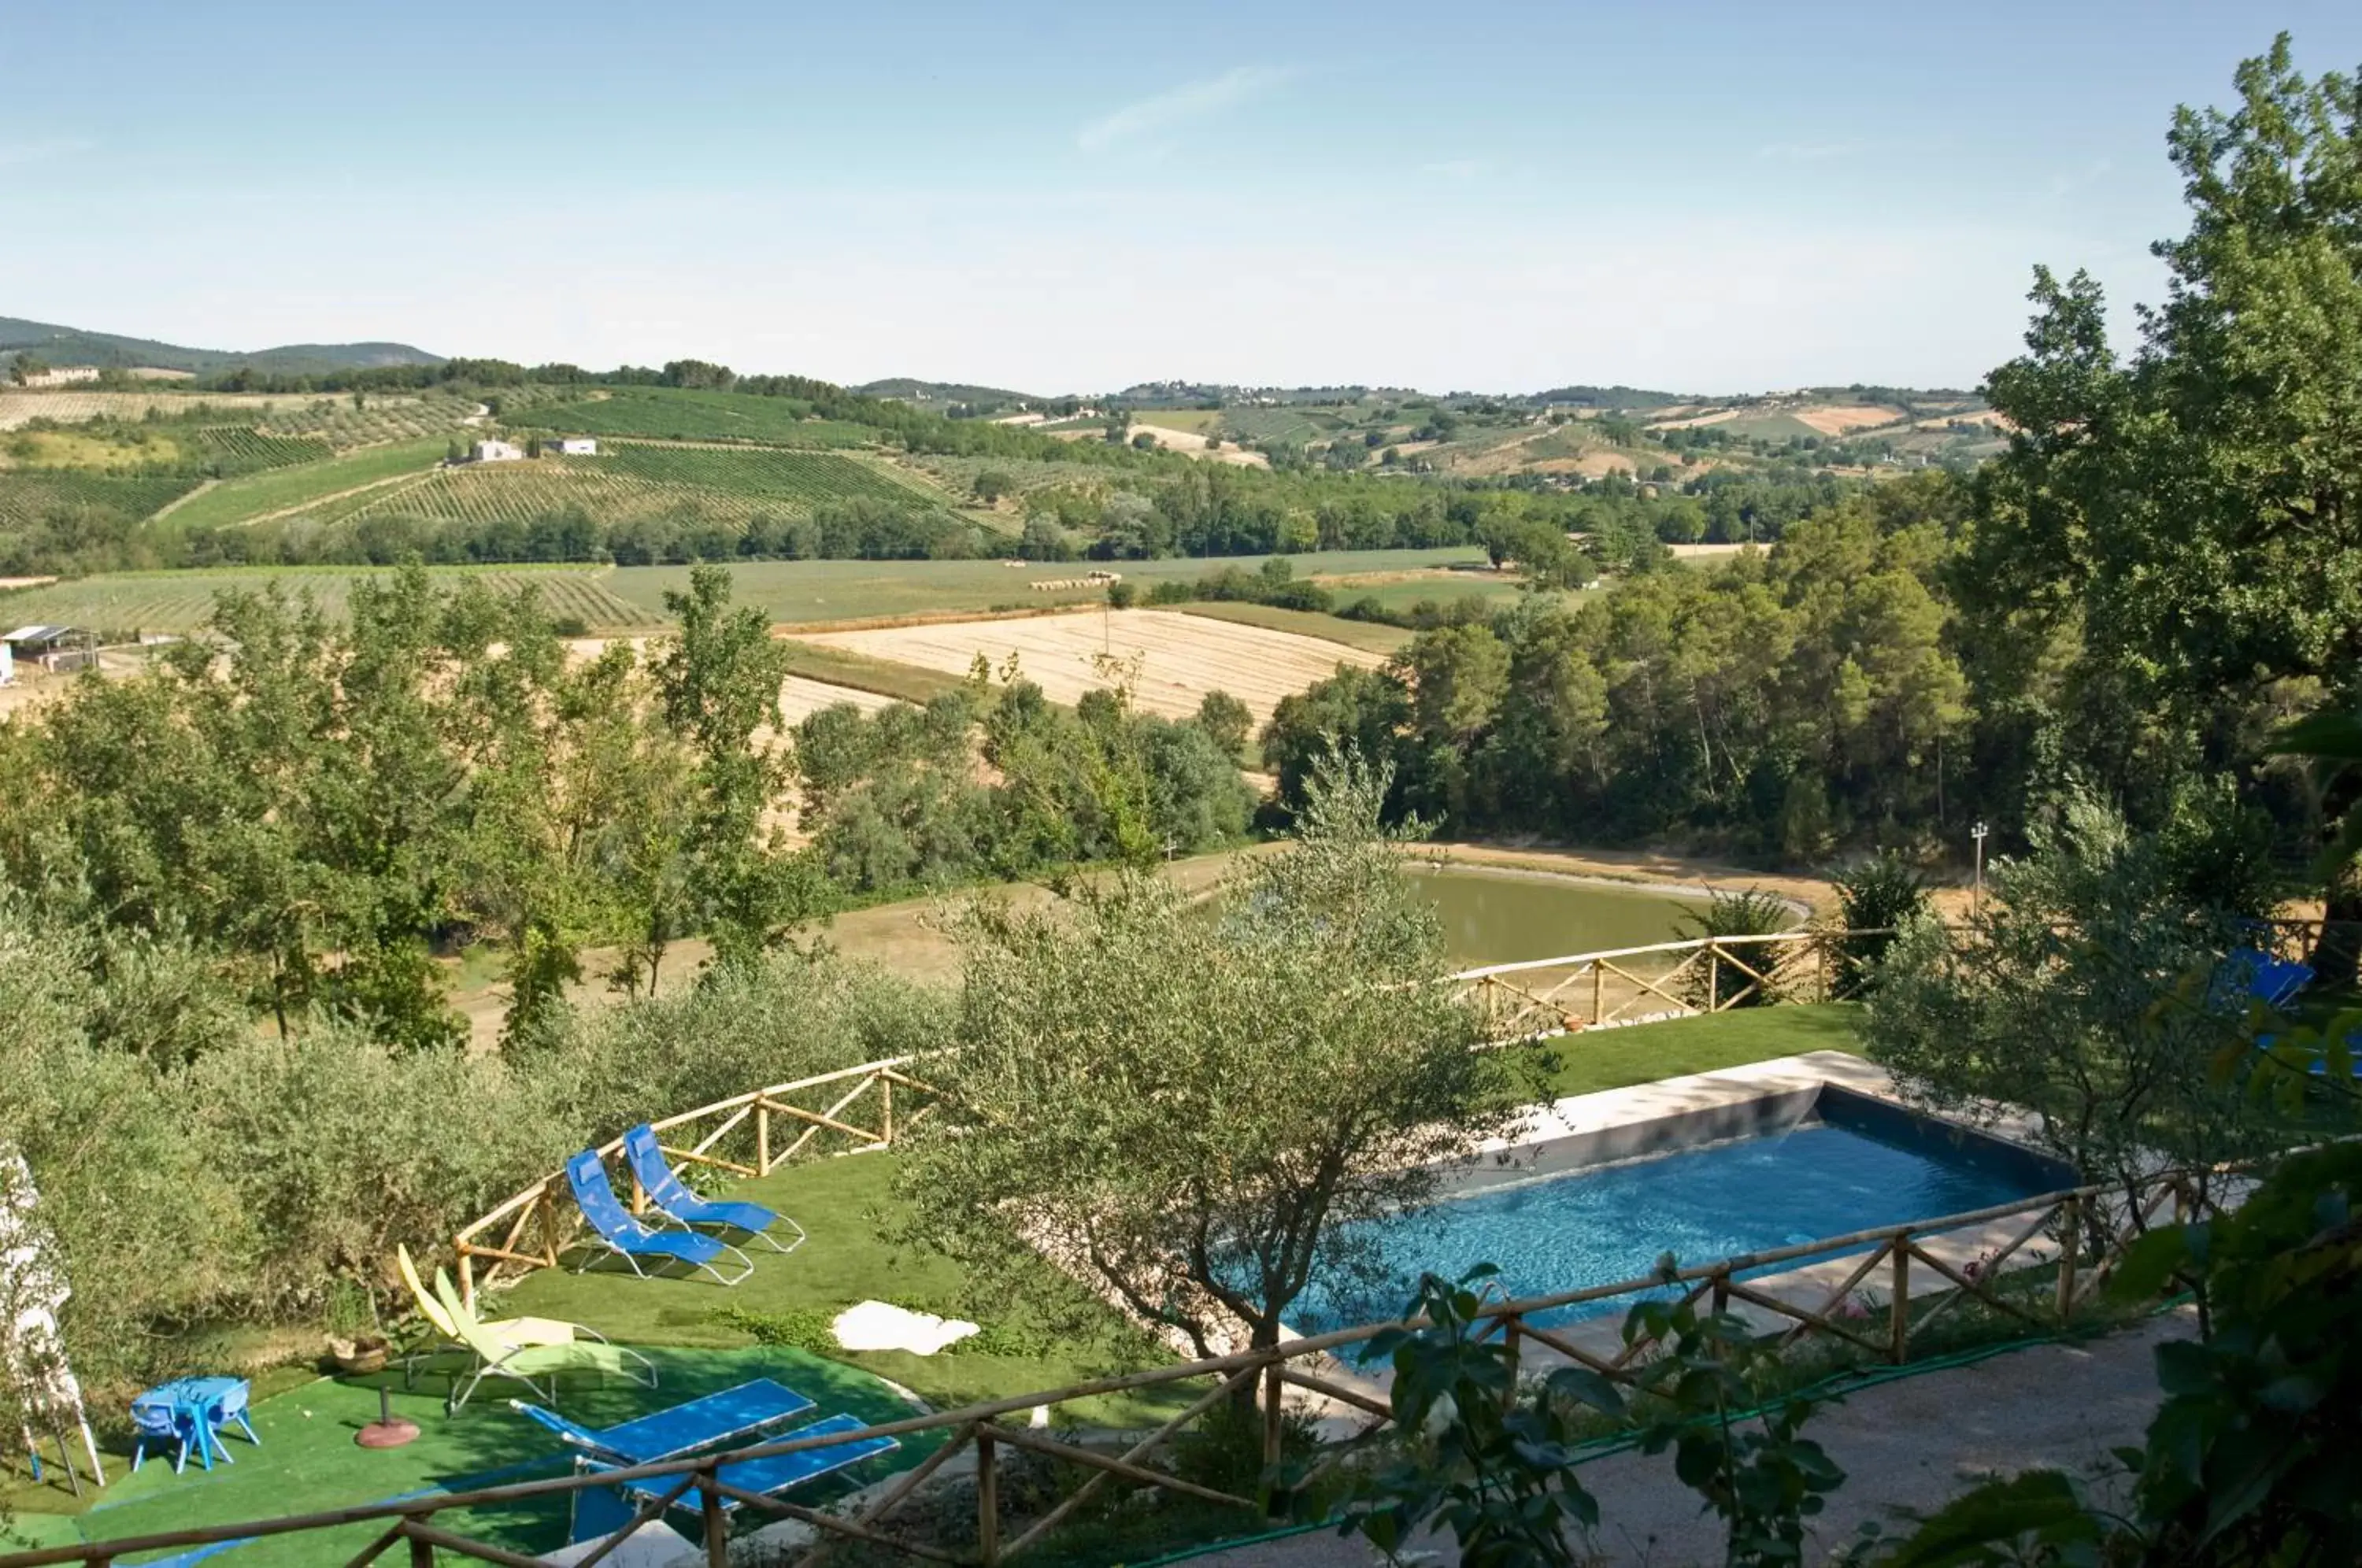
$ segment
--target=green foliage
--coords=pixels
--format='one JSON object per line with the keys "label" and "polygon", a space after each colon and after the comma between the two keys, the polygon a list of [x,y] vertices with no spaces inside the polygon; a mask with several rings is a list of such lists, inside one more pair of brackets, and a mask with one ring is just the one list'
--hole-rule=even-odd
{"label": "green foliage", "polygon": [[2036,1113],[2036,1140],[2092,1180],[2129,1181],[2162,1163],[2197,1168],[2271,1147],[2279,1133],[2225,1072],[2249,1057],[2257,1023],[2244,1005],[2245,985],[2222,959],[2248,942],[2249,927],[2237,912],[2196,903],[2159,836],[2134,834],[2109,807],[2078,799],[2058,825],[2037,830],[2033,854],[1992,867],[1990,897],[1957,933],[1924,918],[1909,926],[1883,958],[1863,1032],[1871,1057],[1895,1073],[1913,1095],[1950,1113],[1980,1121],[2003,1102]]}
{"label": "green foliage", "polygon": [[1620,1413],[1623,1401],[1613,1386],[1584,1368],[1567,1368],[1553,1375],[1538,1392],[1519,1391],[1515,1353],[1501,1339],[1483,1337],[1492,1268],[1483,1264],[1454,1285],[1427,1275],[1404,1317],[1425,1319],[1421,1329],[1387,1331],[1371,1341],[1365,1355],[1387,1360],[1395,1370],[1388,1403],[1405,1447],[1364,1476],[1344,1508],[1340,1534],[1360,1534],[1392,1560],[1428,1527],[1449,1529],[1459,1546],[1461,1562],[1475,1568],[1576,1568],[1594,1560],[1584,1539],[1600,1519],[1599,1503],[1582,1484],[1573,1464],[1582,1430],[1575,1414],[1585,1408]]}
{"label": "green foliage", "polygon": [[1894,942],[1893,933],[1925,916],[1929,903],[1927,886],[1915,864],[1894,851],[1883,851],[1830,877],[1838,899],[1838,922],[1845,931],[1885,933],[1848,936],[1837,944],[1838,962],[1834,982],[1849,996],[1872,982],[1877,964]]}
{"label": "green foliage", "polygon": [[[1676,1475],[1725,1521],[1727,1568],[1801,1562],[1805,1522],[1819,1513],[1846,1476],[1817,1443],[1800,1435],[1817,1402],[1779,1389],[1783,1369],[1780,1334],[1759,1335],[1734,1314],[1700,1313],[1694,1300],[1642,1301],[1629,1311],[1623,1330],[1627,1344],[1646,1339],[1665,1348],[1644,1363],[1636,1385],[1646,1415],[1637,1422],[1641,1452],[1674,1452]],[[1675,1273],[1669,1256],[1662,1268],[1670,1285]]]}
{"label": "green foliage", "polygon": [[1209,911],[1164,880],[1131,874],[1076,888],[1069,908],[1031,914],[982,906],[962,922],[964,985],[958,1048],[930,1068],[954,1113],[928,1122],[903,1155],[898,1188],[913,1207],[915,1233],[989,1277],[1031,1264],[1030,1237],[1057,1237],[1080,1269],[1141,1315],[1209,1346],[1225,1321],[1243,1320],[1255,1345],[1275,1344],[1285,1312],[1315,1275],[1360,1278],[1374,1262],[1351,1223],[1432,1193],[1440,1163],[1466,1155],[1519,1099],[1518,1062],[1473,1050],[1480,1023],[1436,981],[1448,970],[1435,918],[1397,873],[1401,850],[1376,828],[1384,778],[1341,766],[1314,792],[1297,841],[1236,869]]}

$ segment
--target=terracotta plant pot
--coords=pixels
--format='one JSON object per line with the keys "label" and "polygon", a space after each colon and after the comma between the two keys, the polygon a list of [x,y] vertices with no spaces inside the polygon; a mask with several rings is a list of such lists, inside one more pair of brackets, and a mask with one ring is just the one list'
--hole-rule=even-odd
{"label": "terracotta plant pot", "polygon": [[332,1358],[340,1371],[348,1375],[369,1375],[384,1370],[389,1362],[390,1345],[383,1338],[364,1336],[351,1341],[332,1337],[327,1340]]}

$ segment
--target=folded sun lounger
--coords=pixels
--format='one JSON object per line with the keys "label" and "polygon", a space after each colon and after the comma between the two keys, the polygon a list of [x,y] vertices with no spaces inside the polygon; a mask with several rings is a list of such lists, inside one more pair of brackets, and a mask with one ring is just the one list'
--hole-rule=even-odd
{"label": "folded sun lounger", "polygon": [[[753,1264],[739,1249],[690,1231],[656,1231],[627,1211],[616,1198],[597,1151],[585,1150],[568,1160],[567,1176],[571,1192],[584,1219],[602,1244],[626,1262],[635,1275],[646,1277],[640,1260],[678,1261],[712,1275],[716,1281],[728,1286],[741,1282],[752,1273]],[[736,1275],[725,1275],[714,1262],[727,1254],[741,1265]]]}
{"label": "folded sun lounger", "polygon": [[[657,1209],[686,1225],[712,1225],[743,1231],[784,1254],[807,1239],[801,1225],[762,1205],[746,1201],[718,1201],[702,1198],[689,1189],[667,1160],[650,1124],[642,1123],[624,1133],[624,1149],[632,1174]],[[783,1225],[794,1232],[784,1245],[772,1229]]]}

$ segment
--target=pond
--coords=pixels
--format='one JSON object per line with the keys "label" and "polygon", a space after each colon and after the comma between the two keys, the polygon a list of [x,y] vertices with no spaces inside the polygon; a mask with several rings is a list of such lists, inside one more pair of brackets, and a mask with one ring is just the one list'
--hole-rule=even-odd
{"label": "pond", "polygon": [[1454,959],[1473,966],[1524,961],[1683,939],[1682,917],[1705,907],[1705,899],[1675,897],[1658,890],[1585,882],[1565,878],[1499,869],[1454,867],[1418,869],[1407,875],[1435,903],[1443,920],[1448,951]]}

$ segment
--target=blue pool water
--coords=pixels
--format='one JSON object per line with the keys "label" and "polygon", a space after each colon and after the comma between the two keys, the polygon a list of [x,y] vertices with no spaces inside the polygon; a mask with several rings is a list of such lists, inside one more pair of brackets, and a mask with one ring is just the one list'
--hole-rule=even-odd
{"label": "blue pool water", "polygon": [[[1421,1271],[1453,1278],[1479,1262],[1499,1265],[1499,1282],[1512,1297],[1548,1295],[1645,1276],[1669,1250],[1684,1266],[1870,1228],[1968,1211],[2055,1189],[2047,1173],[1944,1147],[1825,1123],[1656,1157],[1483,1187],[1360,1228],[1355,1236],[1374,1242],[1388,1277],[1384,1285],[1346,1287],[1317,1278],[1287,1315],[1293,1328],[1309,1333],[1390,1318],[1412,1297]],[[1538,1315],[1541,1324],[1628,1310],[1629,1297]]]}

